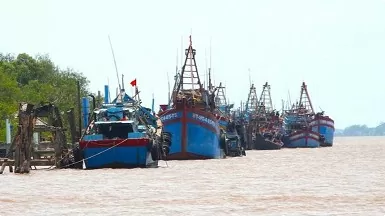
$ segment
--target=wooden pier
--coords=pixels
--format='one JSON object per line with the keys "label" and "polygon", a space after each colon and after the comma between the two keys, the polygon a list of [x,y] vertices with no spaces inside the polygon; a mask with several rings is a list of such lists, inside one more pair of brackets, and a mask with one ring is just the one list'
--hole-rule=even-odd
{"label": "wooden pier", "polygon": [[[30,166],[33,167],[48,167],[55,166],[55,162],[54,160],[42,159],[34,159],[30,161]],[[4,158],[0,158],[0,164],[7,164],[4,166],[15,166],[15,160],[11,159]]]}
{"label": "wooden pier", "polygon": [[[0,174],[2,174],[8,165],[10,172],[21,173],[29,173],[32,167],[40,167],[40,166],[61,168],[63,161],[68,161],[69,153],[65,132],[60,115],[59,109],[52,104],[35,107],[34,105],[20,102],[18,116],[19,122],[16,135],[13,139],[5,158],[0,158]],[[47,134],[51,134],[51,137],[47,140],[40,139],[40,135],[45,132]],[[33,137],[35,133],[37,135],[37,139]],[[43,121],[43,118],[47,119],[47,122]],[[73,112],[73,109],[68,112]]]}

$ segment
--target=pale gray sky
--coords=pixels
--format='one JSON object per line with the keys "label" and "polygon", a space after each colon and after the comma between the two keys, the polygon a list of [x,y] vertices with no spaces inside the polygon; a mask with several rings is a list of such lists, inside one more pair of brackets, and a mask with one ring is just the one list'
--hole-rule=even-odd
{"label": "pale gray sky", "polygon": [[379,0],[291,0],[271,0],[267,1],[249,0],[218,1],[198,0],[191,1],[177,0],[127,1],[68,0],[64,1],[42,0],[0,0],[1,31],[0,36],[0,52],[17,54],[23,52],[33,55],[38,53],[49,54],[54,62],[61,67],[71,67],[85,74],[91,82],[91,91],[103,90],[108,78],[113,89],[117,86],[116,75],[107,35],[111,37],[120,74],[124,73],[127,87],[132,79],[136,78],[145,104],[150,106],[152,94],[154,91],[156,104],[167,103],[167,71],[171,82],[175,69],[177,48],[180,54],[181,39],[183,35],[183,48],[187,48],[188,36],[192,30],[193,45],[197,52],[197,62],[202,80],[205,69],[205,49],[209,54],[210,38],[212,38],[212,66],[216,83],[222,82],[226,83],[228,98],[237,104],[247,99],[250,67],[252,79],[260,92],[265,81],[271,83],[273,100],[276,108],[281,109],[281,99],[287,99],[288,89],[293,100],[299,96],[301,82],[306,81],[314,105],[317,109],[321,108],[334,118],[338,128],[357,123],[373,126],[385,119],[383,112],[385,105],[384,97],[385,63],[385,0]]}

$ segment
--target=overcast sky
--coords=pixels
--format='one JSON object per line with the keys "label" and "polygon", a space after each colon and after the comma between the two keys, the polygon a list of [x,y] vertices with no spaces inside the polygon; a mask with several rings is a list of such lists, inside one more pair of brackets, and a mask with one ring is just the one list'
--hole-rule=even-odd
{"label": "overcast sky", "polygon": [[117,88],[117,79],[108,39],[109,34],[114,48],[119,73],[125,75],[125,85],[136,78],[145,104],[150,106],[152,93],[154,93],[156,104],[167,103],[167,72],[172,86],[176,63],[177,53],[179,53],[178,67],[180,67],[181,36],[183,39],[183,50],[188,45],[188,36],[192,33],[193,45],[197,52],[197,62],[200,74],[203,80],[207,59],[209,63],[210,37],[212,50],[212,66],[216,85],[222,82],[226,84],[228,98],[239,107],[240,101],[246,101],[249,88],[249,67],[252,80],[260,93],[263,84],[267,81],[271,84],[273,101],[277,109],[281,109],[281,99],[288,99],[288,91],[293,101],[299,97],[301,82],[306,81],[314,108],[324,110],[334,119],[338,129],[356,123],[374,126],[385,119],[383,111],[385,107],[384,93],[385,85],[385,0],[317,0],[271,0],[267,1],[249,0],[226,1],[202,0],[187,1],[181,0],[126,1],[68,0],[64,1],[36,0],[0,0],[0,52],[7,53],[49,54],[53,61],[61,67],[71,67],[87,76],[91,83],[90,87],[92,91],[102,90],[108,79],[112,89]]}

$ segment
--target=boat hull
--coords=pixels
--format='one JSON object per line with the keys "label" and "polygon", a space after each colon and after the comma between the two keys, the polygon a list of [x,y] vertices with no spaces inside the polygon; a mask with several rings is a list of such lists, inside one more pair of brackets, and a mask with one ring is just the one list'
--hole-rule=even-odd
{"label": "boat hull", "polygon": [[138,138],[140,139],[110,140],[95,140],[91,141],[89,140],[80,142],[80,147],[82,150],[85,166],[86,169],[115,168],[136,168],[157,167],[158,163],[158,160],[153,160],[151,155],[151,151],[149,145],[149,139],[145,138]]}
{"label": "boat hull", "polygon": [[265,139],[265,138],[260,135],[255,136],[254,147],[257,150],[277,150],[281,149],[282,145],[283,144],[273,142]]}
{"label": "boat hull", "polygon": [[320,147],[320,139],[319,134],[312,131],[300,131],[295,133],[294,133],[287,136],[284,142],[284,147],[289,148],[316,148]]}
{"label": "boat hull", "polygon": [[312,129],[312,131],[317,132],[325,137],[323,142],[321,142],[321,146],[325,147],[329,147],[333,146],[334,136],[335,130],[334,126],[334,122],[330,117],[324,116],[316,116],[310,123],[310,125]]}
{"label": "boat hull", "polygon": [[223,150],[221,150],[219,143],[219,123],[215,116],[210,113],[202,111],[198,109],[187,108],[185,109],[171,109],[162,114],[160,118],[163,125],[163,131],[168,132],[172,134],[172,144],[170,148],[170,152],[166,159],[170,160],[183,160],[206,159],[218,159],[224,157]]}

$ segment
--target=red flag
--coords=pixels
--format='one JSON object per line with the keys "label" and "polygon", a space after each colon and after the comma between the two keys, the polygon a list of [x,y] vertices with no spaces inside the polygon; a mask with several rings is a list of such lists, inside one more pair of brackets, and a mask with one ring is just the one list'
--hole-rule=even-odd
{"label": "red flag", "polygon": [[160,106],[160,107],[162,111],[166,111],[168,107],[168,104],[163,104],[161,105]]}
{"label": "red flag", "polygon": [[129,83],[133,86],[136,86],[136,79],[134,79],[134,80]]}

